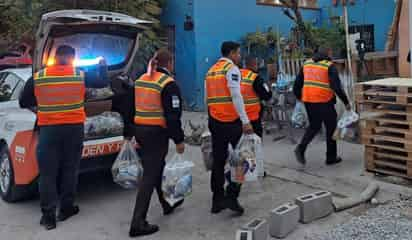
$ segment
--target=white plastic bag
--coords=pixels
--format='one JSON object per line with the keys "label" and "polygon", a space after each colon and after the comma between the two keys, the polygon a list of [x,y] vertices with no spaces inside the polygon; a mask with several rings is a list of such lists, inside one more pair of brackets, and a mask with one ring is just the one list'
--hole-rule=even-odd
{"label": "white plastic bag", "polygon": [[240,183],[252,181],[257,181],[258,177],[258,161],[263,160],[259,157],[259,154],[262,150],[261,144],[262,144],[261,138],[255,134],[243,134],[238,144],[232,157],[229,162],[231,171],[231,180],[234,182]]}
{"label": "white plastic bag", "polygon": [[305,107],[303,103],[299,101],[297,101],[291,118],[293,128],[306,128],[308,124],[308,119]]}
{"label": "white plastic bag", "polygon": [[182,154],[176,154],[166,165],[163,173],[162,186],[163,195],[166,201],[171,205],[173,205],[177,202],[183,199],[187,196],[191,194],[192,190],[192,169],[195,165],[190,161],[184,160]]}
{"label": "white plastic bag", "polygon": [[126,140],[112,167],[112,174],[114,182],[115,182],[124,188],[129,189],[136,189],[139,185],[143,176],[143,168],[141,164],[141,161],[132,143]]}
{"label": "white plastic bag", "polygon": [[212,139],[211,134],[208,130],[207,132],[204,132],[201,137],[201,148],[202,156],[204,164],[206,171],[211,171],[213,166],[213,159],[212,150],[213,152],[212,145]]}
{"label": "white plastic bag", "polygon": [[359,116],[356,112],[352,111],[345,111],[340,119],[337,124],[337,128],[334,133],[334,137],[333,135],[334,140],[342,140],[350,142],[357,142],[359,135],[359,130],[358,126]]}

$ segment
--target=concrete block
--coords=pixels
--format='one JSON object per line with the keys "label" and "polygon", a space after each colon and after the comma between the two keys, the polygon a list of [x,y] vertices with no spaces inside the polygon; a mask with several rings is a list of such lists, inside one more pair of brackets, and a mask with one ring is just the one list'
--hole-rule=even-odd
{"label": "concrete block", "polygon": [[295,204],[291,203],[287,203],[272,210],[270,214],[269,227],[269,231],[271,236],[277,238],[284,238],[290,233],[297,228],[298,224],[299,224],[300,214],[299,206]]}
{"label": "concrete block", "polygon": [[239,230],[236,232],[236,236],[235,240],[253,240],[253,232],[248,230]]}
{"label": "concrete block", "polygon": [[334,211],[331,193],[326,191],[321,191],[298,197],[296,200],[296,204],[300,207],[300,221],[303,223],[308,223],[321,218],[325,217],[329,215]]}
{"label": "concrete block", "polygon": [[252,231],[253,235],[253,240],[267,240],[268,236],[269,229],[268,228],[268,224],[266,220],[265,219],[257,218],[255,219],[254,219],[242,227],[242,229]]}

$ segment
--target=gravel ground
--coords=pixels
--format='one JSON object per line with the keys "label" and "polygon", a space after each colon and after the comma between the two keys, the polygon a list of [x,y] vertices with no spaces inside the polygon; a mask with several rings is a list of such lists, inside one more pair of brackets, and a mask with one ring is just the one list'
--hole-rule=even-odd
{"label": "gravel ground", "polygon": [[412,240],[412,198],[402,198],[399,200],[393,201],[368,210],[365,215],[352,218],[349,222],[343,224],[326,233],[313,235],[305,238],[307,240]]}

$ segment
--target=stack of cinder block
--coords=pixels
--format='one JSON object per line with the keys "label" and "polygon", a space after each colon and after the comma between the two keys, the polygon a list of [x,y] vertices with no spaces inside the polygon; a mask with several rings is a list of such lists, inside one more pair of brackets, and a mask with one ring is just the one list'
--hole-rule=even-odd
{"label": "stack of cinder block", "polygon": [[327,216],[331,214],[334,210],[331,193],[326,191],[320,191],[314,193],[301,196],[295,199],[295,203],[286,203],[274,209],[270,213],[270,217],[268,221],[259,218],[253,220],[242,227],[242,229],[237,232],[236,240],[267,240],[269,235],[276,238],[284,238],[292,232],[298,227],[299,222],[304,223],[308,223]]}

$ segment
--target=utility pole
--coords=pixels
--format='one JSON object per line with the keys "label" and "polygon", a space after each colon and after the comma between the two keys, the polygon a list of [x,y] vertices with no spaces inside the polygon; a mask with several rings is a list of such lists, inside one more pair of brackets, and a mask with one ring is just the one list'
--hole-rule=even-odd
{"label": "utility pole", "polygon": [[[349,90],[348,94],[351,100],[354,96],[353,93],[353,89],[355,77],[352,70],[351,51],[350,47],[349,30],[349,21],[347,5],[347,1],[342,0],[343,12],[344,22],[345,28],[346,48],[348,65],[349,72],[352,76],[351,80],[349,82],[348,90]],[[408,1],[412,1],[412,0],[410,0]]]}
{"label": "utility pole", "polygon": [[[409,49],[411,52],[412,46],[412,29],[411,31],[412,27],[412,0],[410,0],[408,1],[409,7],[408,5],[409,9],[409,12],[408,10],[409,16],[409,35],[410,45]],[[411,78],[412,76],[412,64],[410,64]]]}

